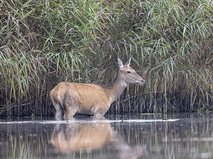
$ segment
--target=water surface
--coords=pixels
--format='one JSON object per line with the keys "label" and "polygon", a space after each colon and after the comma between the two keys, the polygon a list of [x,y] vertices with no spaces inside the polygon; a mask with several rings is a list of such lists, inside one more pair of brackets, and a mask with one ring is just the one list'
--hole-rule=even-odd
{"label": "water surface", "polygon": [[171,114],[169,115],[155,114],[149,115],[133,115],[111,116],[107,116],[105,120],[100,121],[94,120],[91,118],[82,118],[78,116],[75,121],[65,121],[57,122],[52,119],[38,119],[30,120],[26,118],[16,119],[0,119],[0,158],[51,158],[94,159],[134,159],[138,158],[145,159],[168,159],[172,158],[183,159],[200,159],[213,158],[213,114],[202,115],[200,114]]}

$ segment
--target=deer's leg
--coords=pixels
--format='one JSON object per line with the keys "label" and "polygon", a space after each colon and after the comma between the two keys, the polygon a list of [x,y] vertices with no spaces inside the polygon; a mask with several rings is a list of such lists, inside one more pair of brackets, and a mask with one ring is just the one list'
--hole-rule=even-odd
{"label": "deer's leg", "polygon": [[59,95],[57,95],[57,100],[54,100],[52,95],[51,97],[51,100],[53,105],[55,109],[55,119],[58,120],[62,120],[63,118],[63,112],[61,100]]}
{"label": "deer's leg", "polygon": [[54,106],[56,112],[55,113],[55,119],[58,120],[63,120],[63,110],[60,104],[61,103],[56,103]]}
{"label": "deer's leg", "polygon": [[76,97],[70,93],[68,93],[65,95],[64,104],[64,110],[65,108],[64,119],[66,120],[70,120],[74,119],[73,117],[76,113],[79,108],[78,103],[78,101]]}
{"label": "deer's leg", "polygon": [[104,120],[105,119],[104,114],[107,112],[108,108],[107,110],[105,106],[100,106],[102,107],[96,107],[94,113],[94,118],[98,120]]}
{"label": "deer's leg", "polygon": [[74,118],[73,117],[76,113],[78,109],[78,106],[72,106],[74,105],[68,107],[67,106],[66,111],[64,115],[64,119],[67,120],[73,120]]}

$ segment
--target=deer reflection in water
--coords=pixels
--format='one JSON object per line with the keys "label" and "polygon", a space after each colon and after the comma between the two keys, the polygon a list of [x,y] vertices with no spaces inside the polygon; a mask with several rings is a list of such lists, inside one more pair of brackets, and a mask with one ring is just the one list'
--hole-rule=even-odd
{"label": "deer reflection in water", "polygon": [[51,141],[52,145],[58,149],[61,153],[76,152],[84,150],[95,150],[103,148],[105,146],[109,145],[113,147],[118,153],[120,159],[136,159],[140,156],[141,156],[144,149],[144,146],[140,146],[132,147],[127,144],[121,136],[117,134],[114,130],[112,130],[110,123],[103,122],[101,121],[96,121],[98,122],[90,123],[80,123],[62,124],[58,124],[56,125],[52,134]]}

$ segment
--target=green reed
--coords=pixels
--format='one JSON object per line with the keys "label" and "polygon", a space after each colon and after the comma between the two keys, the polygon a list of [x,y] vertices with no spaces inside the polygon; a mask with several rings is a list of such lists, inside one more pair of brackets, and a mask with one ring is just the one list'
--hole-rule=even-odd
{"label": "green reed", "polygon": [[213,27],[212,23],[213,5],[210,0],[190,1],[183,0],[179,1],[175,0],[129,1],[128,2],[119,0],[112,1],[74,1],[62,0],[28,1],[22,0],[17,2],[12,0],[1,0],[0,5],[1,9],[0,14],[0,38],[1,42],[0,51],[0,75],[1,79],[0,96],[0,113],[11,115],[26,115],[33,114],[42,116],[51,114],[53,109],[49,107],[49,92],[59,81],[69,81],[95,83],[106,85],[110,83],[116,75],[116,60],[119,55],[124,61],[132,56],[132,66],[142,76],[146,79],[146,84],[142,87],[132,85],[124,93],[120,99],[120,104],[115,106],[117,108],[116,112],[164,112],[171,111],[176,112],[206,110],[212,110],[213,74],[212,33]]}

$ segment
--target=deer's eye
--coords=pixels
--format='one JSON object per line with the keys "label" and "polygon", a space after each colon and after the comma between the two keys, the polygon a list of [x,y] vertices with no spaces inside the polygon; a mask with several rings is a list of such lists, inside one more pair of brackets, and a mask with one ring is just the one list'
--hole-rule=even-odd
{"label": "deer's eye", "polygon": [[131,73],[131,71],[127,71],[127,73]]}

